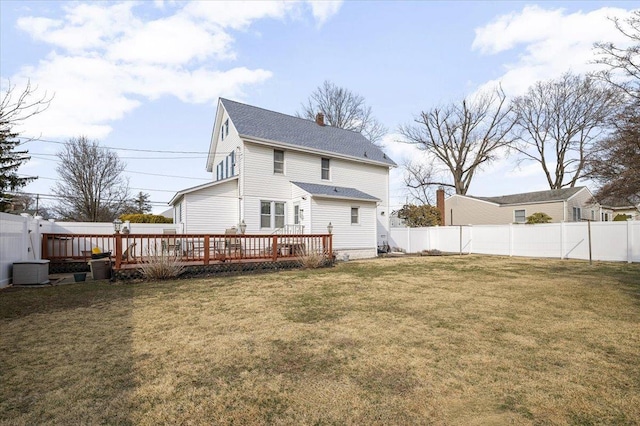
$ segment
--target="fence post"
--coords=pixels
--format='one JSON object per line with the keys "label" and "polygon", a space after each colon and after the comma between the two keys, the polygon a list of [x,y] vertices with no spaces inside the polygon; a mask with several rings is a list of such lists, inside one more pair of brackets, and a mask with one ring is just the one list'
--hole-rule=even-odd
{"label": "fence post", "polygon": [[277,247],[278,243],[278,239],[276,235],[275,234],[272,238],[272,258],[274,262],[277,261],[277,255],[278,251]]}
{"label": "fence post", "polygon": [[627,219],[626,223],[627,229],[627,263],[632,263],[633,259],[633,237],[631,223],[631,219]]}
{"label": "fence post", "polygon": [[208,265],[209,263],[210,249],[210,236],[205,234],[204,239],[204,265]]}
{"label": "fence post", "polygon": [[407,248],[406,252],[409,253],[411,253],[411,227],[407,226]]}
{"label": "fence post", "polygon": [[561,252],[560,259],[562,260],[564,259],[565,249],[565,223],[563,220],[560,224],[560,229],[561,233],[560,240],[560,248]]}
{"label": "fence post", "polygon": [[509,256],[512,257],[513,255],[513,225],[511,222],[509,225]]}
{"label": "fence post", "polygon": [[122,234],[118,233],[114,235],[115,239],[115,266],[116,270],[119,270],[121,266],[122,258]]}

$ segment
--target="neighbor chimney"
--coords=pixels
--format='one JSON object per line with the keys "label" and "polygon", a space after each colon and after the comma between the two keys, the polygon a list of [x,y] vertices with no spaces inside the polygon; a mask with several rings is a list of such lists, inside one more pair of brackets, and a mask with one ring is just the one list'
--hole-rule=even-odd
{"label": "neighbor chimney", "polygon": [[440,226],[445,226],[445,193],[443,188],[441,187],[440,186],[436,192],[436,205],[441,217],[440,220]]}
{"label": "neighbor chimney", "polygon": [[325,125],[324,120],[324,115],[322,112],[318,112],[316,115],[316,123],[321,126],[323,126]]}

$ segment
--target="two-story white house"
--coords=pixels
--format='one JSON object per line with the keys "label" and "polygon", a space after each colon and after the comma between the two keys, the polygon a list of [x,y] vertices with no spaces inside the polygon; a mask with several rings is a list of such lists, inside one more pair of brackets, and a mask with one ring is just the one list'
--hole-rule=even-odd
{"label": "two-story white house", "polygon": [[334,237],[333,246],[338,253],[347,253],[352,257],[374,257],[377,253],[377,246],[387,242],[389,229],[389,170],[396,165],[386,154],[359,133],[325,125],[321,113],[314,121],[287,115],[224,99],[219,99],[206,167],[212,174],[212,182],[180,191],[169,201],[174,208],[174,223],[181,224],[183,233],[221,233],[244,222],[247,234],[300,233],[309,234],[325,234],[331,222]]}

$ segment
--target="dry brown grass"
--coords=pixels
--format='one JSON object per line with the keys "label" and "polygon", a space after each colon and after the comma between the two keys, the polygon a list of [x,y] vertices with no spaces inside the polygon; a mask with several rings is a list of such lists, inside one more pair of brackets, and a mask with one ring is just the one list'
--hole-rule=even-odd
{"label": "dry brown grass", "polygon": [[256,276],[134,284],[74,284],[55,288],[3,291],[0,298],[0,424],[13,424],[326,424],[638,424],[640,420],[640,265],[598,264],[592,267],[583,262],[467,256],[385,259],[341,264],[335,268],[298,271]]}

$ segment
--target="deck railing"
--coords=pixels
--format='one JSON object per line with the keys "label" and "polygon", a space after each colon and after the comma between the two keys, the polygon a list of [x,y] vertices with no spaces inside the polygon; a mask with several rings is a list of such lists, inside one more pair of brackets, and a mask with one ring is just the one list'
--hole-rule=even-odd
{"label": "deck railing", "polygon": [[91,258],[92,251],[96,246],[103,252],[109,252],[114,264],[115,269],[121,269],[123,265],[129,265],[151,260],[154,256],[161,255],[173,256],[180,261],[206,265],[213,262],[263,260],[277,260],[304,256],[314,254],[330,258],[332,251],[332,234],[269,235],[189,234],[122,234],[108,235],[86,234],[42,234],[42,258],[52,260],[87,260]]}

